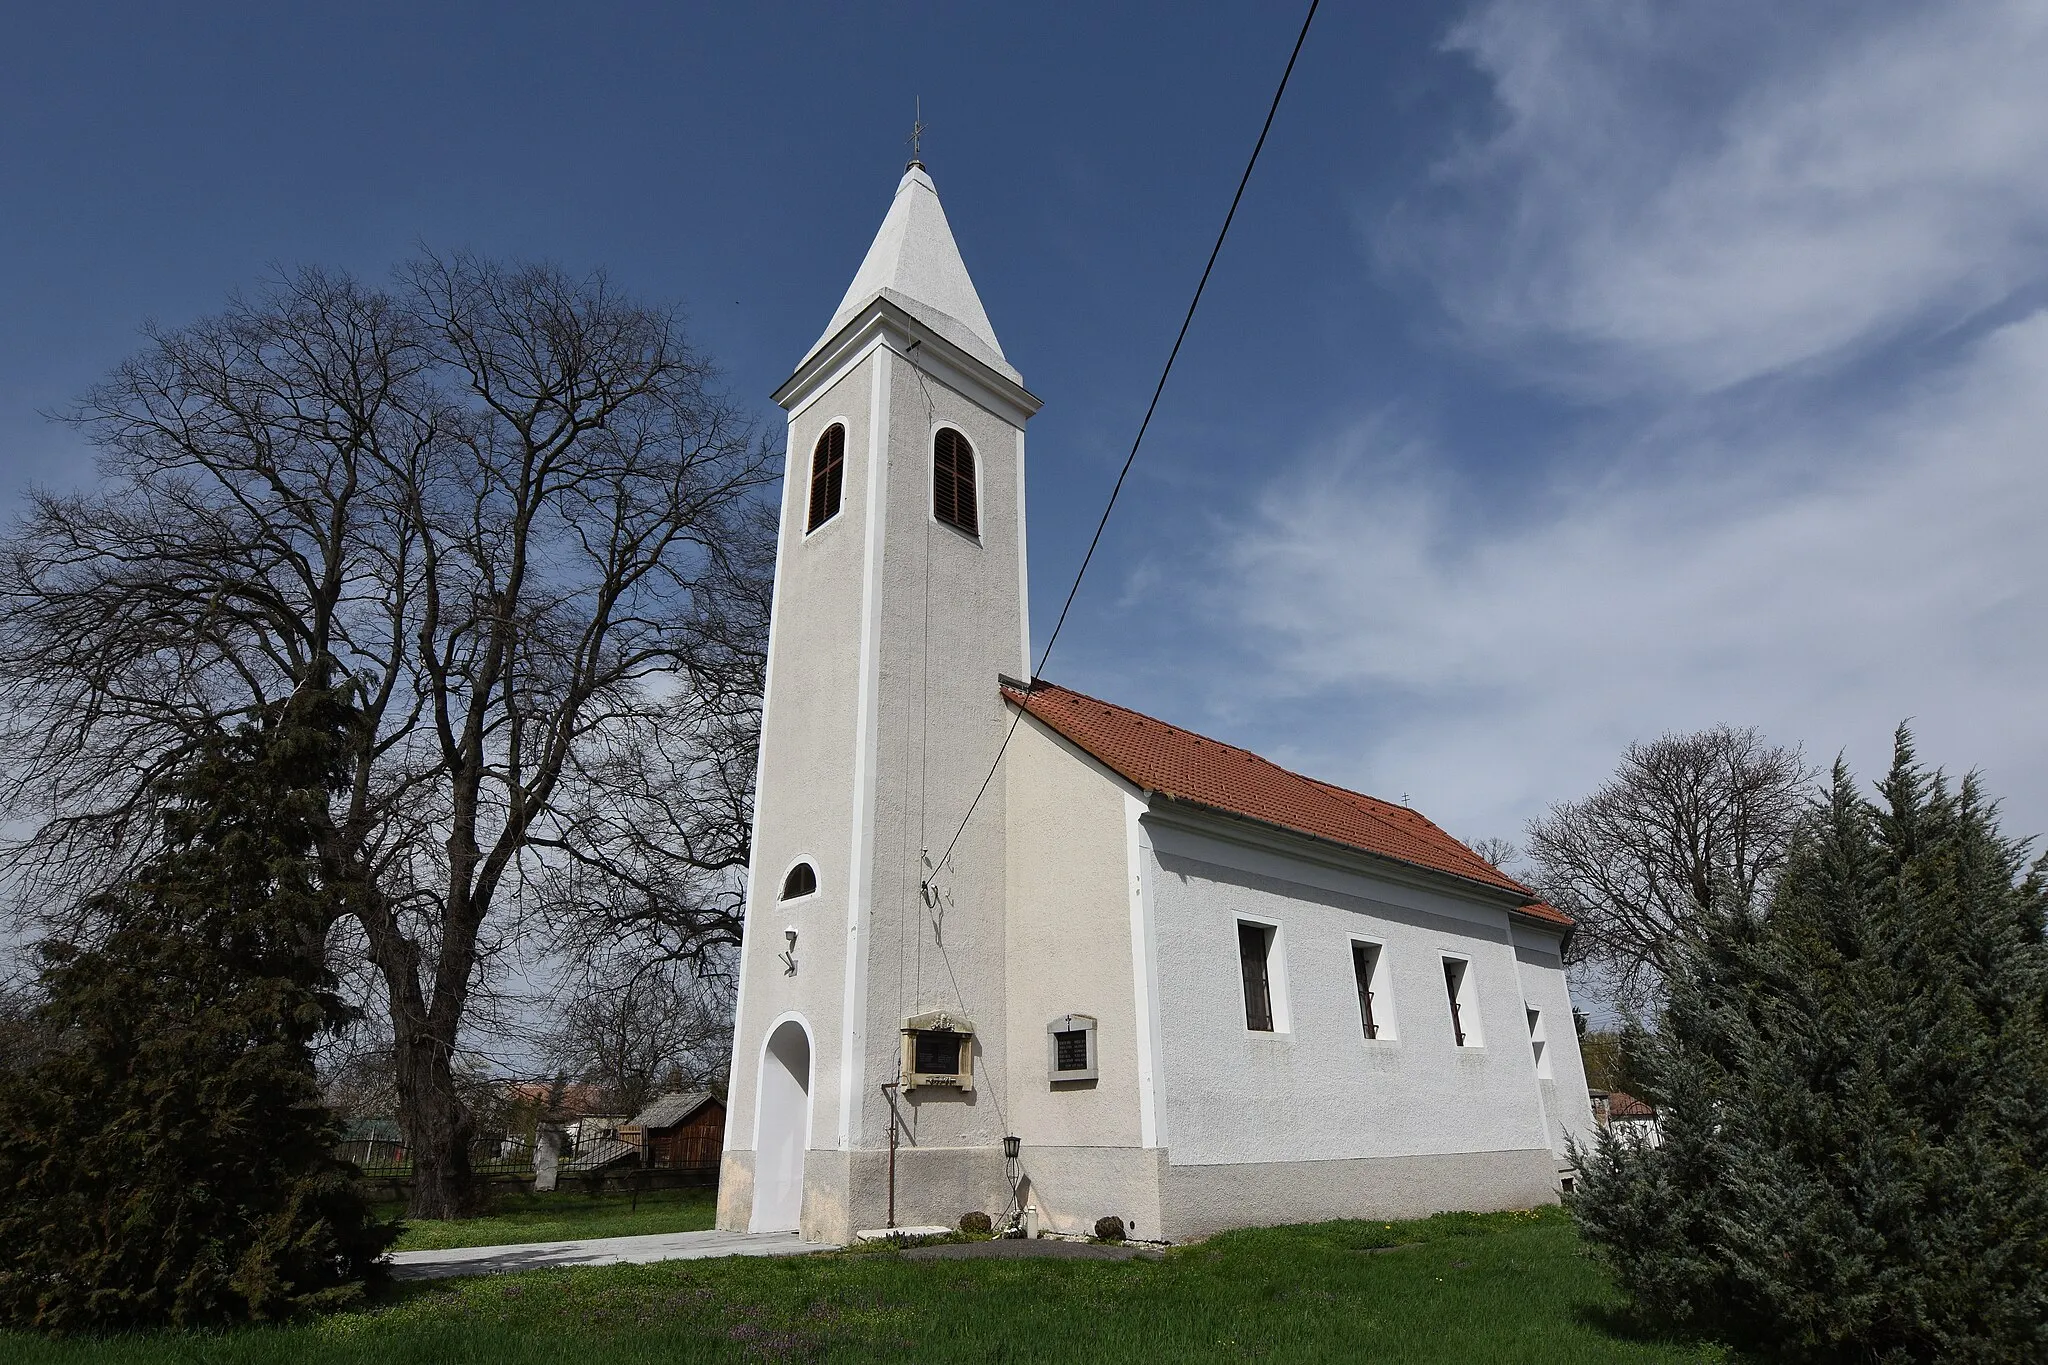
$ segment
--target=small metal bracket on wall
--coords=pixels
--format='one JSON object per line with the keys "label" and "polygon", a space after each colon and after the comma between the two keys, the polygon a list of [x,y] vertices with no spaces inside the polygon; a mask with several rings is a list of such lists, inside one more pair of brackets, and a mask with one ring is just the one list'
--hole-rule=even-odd
{"label": "small metal bracket on wall", "polygon": [[936,883],[937,870],[931,862],[929,851],[922,852],[921,858],[927,874],[920,884],[920,895],[930,913],[933,936],[935,944],[943,944],[943,920],[946,908],[943,893]]}
{"label": "small metal bracket on wall", "polygon": [[785,931],[788,947],[786,951],[777,955],[785,967],[785,975],[792,976],[797,975],[797,961],[794,956],[794,951],[798,938],[798,931],[791,927]]}

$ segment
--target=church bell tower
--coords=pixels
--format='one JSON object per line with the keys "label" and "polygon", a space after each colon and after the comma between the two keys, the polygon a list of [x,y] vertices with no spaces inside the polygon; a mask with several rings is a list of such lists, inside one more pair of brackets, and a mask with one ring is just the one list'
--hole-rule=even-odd
{"label": "church bell tower", "polygon": [[983,787],[1009,723],[997,679],[1030,675],[1024,492],[1024,426],[1040,405],[1002,353],[925,167],[912,161],[865,259],[821,337],[774,396],[788,415],[787,453],[719,1218],[724,1229],[799,1230],[809,1239],[840,1241],[883,1224],[951,1223],[969,1208],[998,1212],[1004,1199],[1002,1085],[1011,1061],[1004,1020],[1005,793],[1000,779]]}

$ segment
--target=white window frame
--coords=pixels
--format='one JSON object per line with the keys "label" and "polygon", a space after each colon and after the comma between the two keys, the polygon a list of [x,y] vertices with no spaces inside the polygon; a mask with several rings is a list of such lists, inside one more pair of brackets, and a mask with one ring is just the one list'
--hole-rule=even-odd
{"label": "white window frame", "polygon": [[[1347,955],[1354,954],[1357,947],[1363,946],[1373,950],[1373,968],[1370,982],[1373,994],[1373,1014],[1378,1033],[1377,1038],[1363,1038],[1363,1018],[1359,1022],[1362,1041],[1374,1045],[1399,1041],[1399,1031],[1392,972],[1385,940],[1353,932],[1347,936]],[[1352,969],[1352,985],[1356,987],[1355,956],[1350,956],[1346,965]]]}
{"label": "white window frame", "polygon": [[[786,865],[777,884],[778,889],[775,903],[779,906],[801,906],[816,899],[823,891],[823,879],[819,869],[819,863],[815,856],[805,853],[792,858]],[[793,897],[784,898],[781,894],[782,887],[786,886],[790,874],[801,864],[810,864],[815,884],[813,890]]]}
{"label": "white window frame", "polygon": [[[1092,1015],[1068,1014],[1050,1021],[1047,1026],[1047,1059],[1049,1083],[1056,1084],[1097,1080],[1099,1076],[1097,1041],[1098,1020]],[[1082,1032],[1085,1036],[1085,1067],[1079,1070],[1060,1070],[1058,1063],[1058,1035],[1065,1032]]]}
{"label": "white window frame", "polygon": [[[1458,985],[1455,998],[1459,1007],[1454,1021],[1450,1009],[1450,995],[1446,993],[1445,1022],[1452,1025],[1452,1043],[1457,1050],[1484,1049],[1485,1033],[1479,1007],[1473,958],[1466,953],[1440,952],[1440,974],[1442,965],[1459,964]],[[1465,1036],[1462,1044],[1457,1041],[1460,1031]]]}
{"label": "white window frame", "polygon": [[[1252,913],[1236,912],[1232,914],[1230,939],[1231,975],[1240,1029],[1248,1037],[1279,1037],[1292,1034],[1291,1004],[1286,978],[1285,927],[1276,919]],[[1270,1032],[1251,1028],[1246,1019],[1243,975],[1238,930],[1239,925],[1252,925],[1268,931],[1266,962],[1269,1000],[1274,1028]]]}

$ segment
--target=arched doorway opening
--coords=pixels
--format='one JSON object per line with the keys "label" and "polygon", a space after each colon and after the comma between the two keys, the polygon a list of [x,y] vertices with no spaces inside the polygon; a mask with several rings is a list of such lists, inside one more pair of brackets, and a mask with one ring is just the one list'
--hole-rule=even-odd
{"label": "arched doorway opening", "polygon": [[788,1018],[771,1031],[762,1055],[758,1100],[753,1203],[749,1231],[789,1231],[798,1229],[802,1203],[804,1158],[809,1138],[811,1045],[801,1021]]}

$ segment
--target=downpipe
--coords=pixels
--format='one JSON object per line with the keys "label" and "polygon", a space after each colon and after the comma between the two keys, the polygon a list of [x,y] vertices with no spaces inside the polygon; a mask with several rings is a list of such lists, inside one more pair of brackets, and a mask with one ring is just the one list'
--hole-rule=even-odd
{"label": "downpipe", "polygon": [[887,1185],[888,1191],[887,1228],[896,1227],[896,1164],[898,1144],[898,1117],[896,1093],[900,1093],[900,1082],[887,1082],[880,1086],[889,1108],[889,1148]]}

